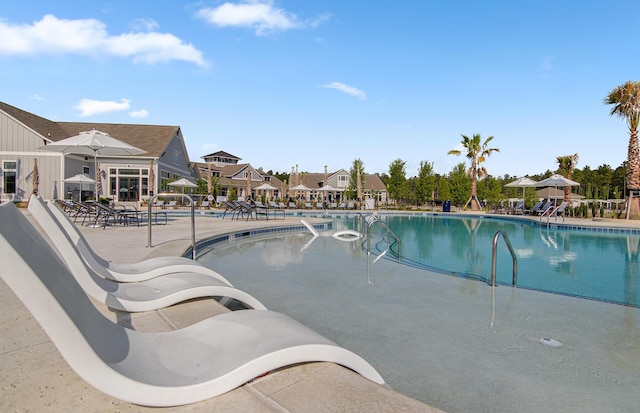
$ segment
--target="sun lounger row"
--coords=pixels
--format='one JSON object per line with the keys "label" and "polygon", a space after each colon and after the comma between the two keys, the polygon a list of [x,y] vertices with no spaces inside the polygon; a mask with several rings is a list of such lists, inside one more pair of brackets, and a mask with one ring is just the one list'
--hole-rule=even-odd
{"label": "sun lounger row", "polygon": [[[210,398],[231,390],[269,371],[289,365],[313,361],[326,361],[341,364],[377,383],[384,384],[384,380],[370,364],[355,354],[337,345],[285,315],[269,311],[251,296],[236,289],[215,272],[208,273],[200,264],[179,259],[167,258],[167,267],[153,260],[137,265],[103,266],[99,275],[87,262],[100,261],[76,229],[68,233],[64,229],[74,225],[58,207],[33,196],[29,204],[29,211],[58,249],[58,254],[11,202],[0,205],[0,260],[3,264],[2,278],[29,310],[76,373],[90,384],[107,394],[120,399],[145,406],[177,406]],[[215,316],[179,330],[149,333],[126,328],[111,321],[96,308],[87,294],[109,306],[127,311],[141,311],[166,305],[176,297],[162,303],[156,296],[166,296],[165,292],[199,290],[198,281],[208,279],[208,289],[200,290],[200,296],[227,295],[239,298],[256,309],[240,310]],[[131,282],[118,282],[106,276]],[[176,299],[189,299],[189,294]],[[147,275],[141,278],[139,271]]]}
{"label": "sun lounger row", "polygon": [[225,207],[222,218],[229,216],[233,219],[243,219],[247,220],[252,219],[258,220],[263,218],[266,220],[272,219],[285,218],[285,211],[280,208],[268,208],[260,202],[257,202],[253,205],[243,201],[236,201],[232,202],[226,201],[222,201],[222,203]]}

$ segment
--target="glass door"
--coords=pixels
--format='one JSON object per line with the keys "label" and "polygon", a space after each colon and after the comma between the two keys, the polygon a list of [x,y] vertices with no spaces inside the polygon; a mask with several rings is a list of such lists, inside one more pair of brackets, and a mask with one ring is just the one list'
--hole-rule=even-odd
{"label": "glass door", "polygon": [[119,201],[123,202],[134,201],[138,201],[139,191],[139,177],[119,177],[118,193],[118,197]]}

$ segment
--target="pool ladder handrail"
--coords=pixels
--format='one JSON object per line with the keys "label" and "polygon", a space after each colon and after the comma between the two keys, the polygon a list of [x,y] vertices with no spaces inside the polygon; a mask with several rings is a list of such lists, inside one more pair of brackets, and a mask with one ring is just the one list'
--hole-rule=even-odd
{"label": "pool ladder handrail", "polygon": [[400,257],[400,253],[401,241],[399,237],[388,227],[386,223],[373,214],[364,215],[358,212],[361,218],[361,222],[366,224],[367,250],[367,255],[370,255],[371,228],[374,224],[379,223],[383,226],[387,233],[387,241],[388,245],[390,236],[396,240],[398,244],[398,250],[397,252],[399,261]]}
{"label": "pool ladder handrail", "polygon": [[494,236],[493,240],[492,253],[491,276],[491,280],[490,285],[495,288],[496,284],[496,266],[497,244],[501,235],[511,254],[513,262],[513,268],[512,285],[516,287],[517,281],[517,257],[513,248],[506,233],[502,230],[498,230]]}
{"label": "pool ladder handrail", "polygon": [[155,200],[160,197],[179,197],[183,200],[185,198],[189,200],[191,206],[190,211],[191,235],[191,243],[192,259],[196,261],[195,234],[195,205],[194,201],[192,197],[186,194],[168,193],[161,193],[150,197],[148,201],[148,243],[147,247],[150,248],[152,247],[152,208]]}

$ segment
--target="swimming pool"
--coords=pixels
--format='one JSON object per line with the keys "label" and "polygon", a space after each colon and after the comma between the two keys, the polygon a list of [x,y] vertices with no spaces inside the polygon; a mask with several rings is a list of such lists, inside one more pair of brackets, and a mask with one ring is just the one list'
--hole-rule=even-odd
{"label": "swimming pool", "polygon": [[[529,221],[481,217],[469,217],[463,218],[440,215],[425,216],[382,216],[381,218],[401,238],[401,262],[421,268],[443,271],[452,274],[490,281],[493,238],[497,231],[502,230],[507,234],[518,258],[518,287],[569,295],[640,307],[640,287],[638,283],[638,252],[640,248],[640,234],[635,230],[611,230],[570,226],[548,226]],[[499,239],[497,251],[497,282],[504,284],[512,284],[512,259],[504,241]]]}
{"label": "swimming pool", "polygon": [[[424,269],[424,264],[408,266],[387,258],[375,261],[375,256],[367,256],[357,242],[342,242],[329,237],[313,238],[308,232],[249,235],[216,244],[215,248],[201,253],[200,260],[226,276],[237,286],[255,295],[269,308],[289,315],[368,360],[394,389],[448,411],[492,411],[496,412],[569,411],[633,411],[640,402],[640,309],[570,296],[506,287],[490,288],[483,279],[447,276]],[[461,224],[464,230],[427,235],[414,224],[393,230],[415,240],[417,255],[432,261],[443,255],[454,256],[463,263],[455,270],[467,274],[470,268],[481,267],[490,259],[491,239],[486,252],[479,241],[483,232],[494,234],[487,221],[475,226],[475,249],[459,235],[468,232],[463,222],[448,222],[449,226]],[[498,267],[499,279],[510,283],[511,263],[507,252],[500,250]],[[540,233],[509,236],[516,249],[530,248]],[[554,239],[560,251],[576,252],[577,242],[573,235],[569,241],[558,235]],[[334,220],[333,229],[354,226],[354,219]],[[559,349],[540,343],[546,336],[565,344]],[[402,254],[408,251],[413,240],[402,243]],[[581,267],[575,266],[580,257],[573,260],[575,275]],[[499,225],[511,225],[500,220]]]}

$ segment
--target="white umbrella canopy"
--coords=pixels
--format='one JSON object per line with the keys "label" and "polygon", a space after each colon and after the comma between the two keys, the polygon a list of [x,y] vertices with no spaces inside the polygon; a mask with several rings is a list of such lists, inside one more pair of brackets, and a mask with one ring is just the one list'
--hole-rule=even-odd
{"label": "white umbrella canopy", "polygon": [[520,177],[514,181],[504,185],[507,187],[530,187],[537,186],[538,182],[535,181],[527,177]]}
{"label": "white umbrella canopy", "polygon": [[[311,189],[307,187],[303,184],[300,184],[290,188],[290,195],[291,197],[291,192],[292,190],[294,194],[298,191],[311,191]],[[305,195],[305,198],[307,198],[307,195]]]}
{"label": "white umbrella canopy", "polygon": [[255,190],[277,190],[278,188],[267,183],[265,183],[255,188]]}
{"label": "white umbrella canopy", "polygon": [[88,183],[92,184],[96,182],[95,180],[83,174],[79,174],[65,179],[63,181],[71,183],[79,183],[81,184]]}
{"label": "white umbrella canopy", "polygon": [[[97,155],[110,156],[116,156],[137,155],[147,152],[112,137],[108,134],[94,129],[90,131],[81,132],[77,135],[58,141],[49,143],[39,149],[47,151],[75,154],[88,155],[93,155],[94,159],[94,170],[97,175]],[[96,200],[98,200],[97,186],[96,188]]]}
{"label": "white umbrella canopy", "polygon": [[504,185],[506,187],[522,187],[523,193],[523,202],[525,199],[525,188],[528,187],[533,187],[537,186],[537,182],[527,177],[520,177],[514,181]]}
{"label": "white umbrella canopy", "polygon": [[182,178],[168,184],[168,186],[174,187],[189,188],[195,188],[198,186],[185,178]]}
{"label": "white umbrella canopy", "polygon": [[290,190],[299,191],[310,191],[311,189],[302,184],[300,184],[295,186],[291,188],[290,189]]}
{"label": "white umbrella canopy", "polygon": [[555,174],[548,178],[538,182],[535,186],[538,187],[555,186],[553,187],[576,186],[580,186],[579,183],[564,177],[558,174]]}
{"label": "white umbrella canopy", "polygon": [[78,201],[81,201],[82,190],[83,188],[83,184],[87,183],[88,184],[95,184],[96,182],[95,180],[83,174],[78,174],[71,177],[67,178],[62,181],[70,183],[76,183],[80,184],[80,192]]}
{"label": "white umbrella canopy", "polygon": [[271,199],[271,194],[276,192],[273,192],[279,189],[278,188],[274,186],[267,183],[264,183],[254,189],[264,191],[265,195],[267,199]]}
{"label": "white umbrella canopy", "polygon": [[175,181],[168,184],[168,186],[176,187],[180,187],[195,188],[198,186],[185,178],[181,178],[181,179]]}

